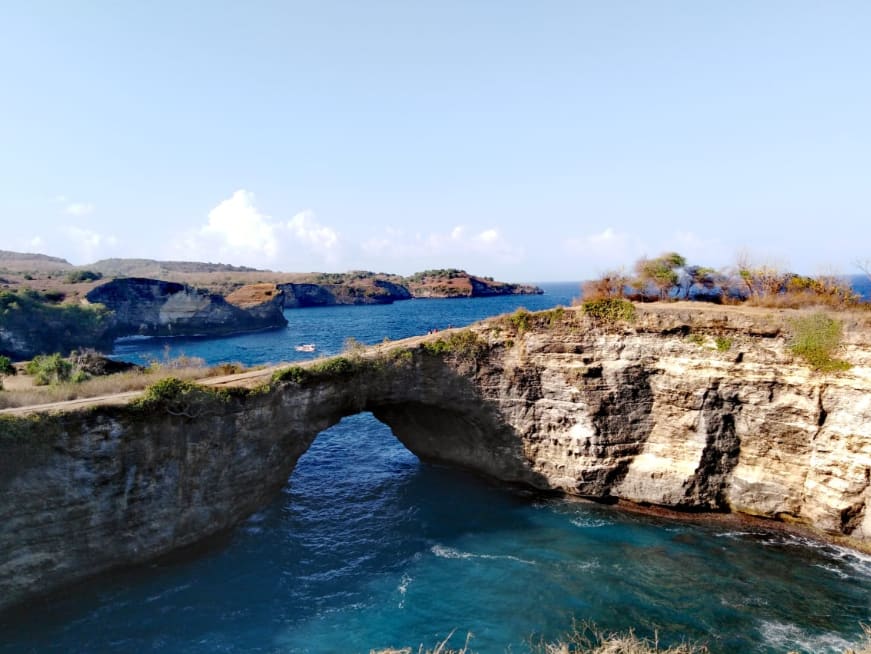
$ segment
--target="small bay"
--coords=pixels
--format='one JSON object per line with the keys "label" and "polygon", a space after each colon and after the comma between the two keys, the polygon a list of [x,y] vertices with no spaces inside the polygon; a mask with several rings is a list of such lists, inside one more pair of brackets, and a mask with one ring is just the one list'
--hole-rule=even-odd
{"label": "small bay", "polygon": [[[454,630],[456,647],[472,632],[471,649],[480,652],[528,652],[530,642],[557,638],[576,620],[591,621],[607,631],[631,629],[669,644],[683,638],[706,642],[712,652],[840,652],[858,637],[871,612],[871,557],[777,531],[717,523],[678,521],[499,486],[461,472],[419,462],[369,413],[347,418],[319,436],[277,498],[226,536],[178,557],[103,576],[0,618],[0,652],[264,652],[369,652],[370,648],[433,645]],[[183,354],[215,363],[234,360],[251,366],[339,353],[347,336],[372,344],[464,324],[523,306],[531,310],[569,304],[579,291],[576,283],[542,285],[546,295],[453,300],[412,300],[391,305],[287,310],[287,329],[218,339],[157,339],[118,343],[116,356],[138,362]],[[296,352],[296,344],[315,343],[314,354]]]}

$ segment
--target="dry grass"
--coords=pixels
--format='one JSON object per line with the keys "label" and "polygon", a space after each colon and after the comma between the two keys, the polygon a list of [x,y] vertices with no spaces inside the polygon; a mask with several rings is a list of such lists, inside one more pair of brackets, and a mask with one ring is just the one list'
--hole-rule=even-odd
{"label": "dry grass", "polygon": [[[709,650],[705,646],[686,643],[666,648],[660,647],[657,639],[643,639],[635,635],[631,630],[627,633],[604,633],[590,625],[582,624],[574,627],[572,631],[559,641],[550,643],[543,642],[533,646],[533,651],[539,654],[707,654]],[[467,637],[464,645],[460,650],[446,648],[452,634],[433,649],[424,649],[421,644],[416,654],[474,654],[469,648],[470,633]],[[414,654],[415,650],[408,648],[371,650],[369,654]],[[850,652],[845,654],[867,654],[863,649],[854,653]]]}
{"label": "dry grass", "polygon": [[[589,624],[582,623],[576,625],[564,638],[556,642],[534,644],[532,650],[538,654],[707,654],[710,650],[704,645],[689,643],[682,643],[668,648],[660,645],[656,636],[652,639],[641,638],[635,635],[632,630],[622,633],[606,633]],[[433,649],[424,650],[423,646],[416,650],[416,654],[474,654],[469,648],[470,634],[461,650],[447,649],[447,643],[452,634]],[[858,647],[845,650],[844,654],[871,654],[871,627],[863,625],[864,637],[863,641]],[[371,650],[369,654],[415,654],[413,648]],[[794,651],[786,654],[796,654]]]}
{"label": "dry grass", "polygon": [[0,409],[31,406],[84,398],[98,397],[131,391],[142,390],[160,380],[170,376],[186,381],[233,374],[248,370],[239,364],[225,364],[209,367],[195,361],[191,364],[188,358],[186,366],[177,363],[165,364],[153,364],[147,368],[92,378],[80,383],[66,383],[50,386],[30,386],[22,385],[17,388],[0,391]]}
{"label": "dry grass", "polygon": [[[465,643],[461,649],[449,649],[447,644],[454,632],[452,631],[444,640],[437,644],[434,649],[424,649],[422,644],[418,649],[416,654],[473,654],[469,649],[469,642],[472,637],[471,633],[467,634]],[[410,647],[398,649],[391,648],[376,650],[370,650],[370,654],[413,654],[414,650]]]}

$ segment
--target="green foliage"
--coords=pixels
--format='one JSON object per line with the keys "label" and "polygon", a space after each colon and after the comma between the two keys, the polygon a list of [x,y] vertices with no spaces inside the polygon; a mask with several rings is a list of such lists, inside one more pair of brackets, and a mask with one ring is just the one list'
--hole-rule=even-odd
{"label": "green foliage", "polygon": [[74,304],[56,305],[44,294],[29,289],[16,292],[6,291],[0,292],[0,322],[6,330],[14,334],[27,334],[35,352],[69,351],[78,347],[99,347],[105,345],[108,337],[107,330],[111,312],[99,304],[90,305]]}
{"label": "green foliage", "polygon": [[705,342],[705,336],[701,334],[697,333],[692,333],[687,337],[690,342],[695,344],[701,347]]}
{"label": "green foliage", "polygon": [[565,309],[562,305],[541,313],[541,316],[546,323],[548,327],[553,327],[562,322],[565,316]]}
{"label": "green foliage", "polygon": [[334,357],[312,365],[307,369],[310,375],[322,378],[331,378],[342,377],[350,374],[359,368],[359,363],[342,356]]}
{"label": "green foliage", "polygon": [[436,280],[434,279],[446,280],[468,276],[467,271],[456,269],[432,269],[415,273],[405,279],[410,282],[420,283],[426,280]]}
{"label": "green foliage", "polygon": [[410,349],[400,348],[395,348],[389,352],[388,356],[391,361],[400,366],[410,365],[413,361],[413,354]]}
{"label": "green foliage", "polygon": [[483,341],[471,330],[463,330],[458,332],[454,332],[433,341],[426,341],[421,346],[424,352],[430,355],[439,357],[450,356],[468,360],[476,359],[486,352],[487,344]]}
{"label": "green foliage", "polygon": [[832,357],[840,345],[842,336],[842,323],[830,317],[824,313],[819,312],[804,316],[790,321],[792,336],[790,348],[794,354],[801,357],[814,369],[821,372],[833,372],[846,370],[852,367],[848,362]]}
{"label": "green foliage", "polygon": [[730,350],[732,346],[733,342],[731,338],[721,336],[715,337],[715,343],[718,351],[723,352]]}
{"label": "green foliage", "polygon": [[521,334],[528,330],[531,325],[531,313],[524,308],[518,308],[515,312],[508,317],[508,321],[515,331]]}
{"label": "green foliage", "polygon": [[35,385],[40,386],[60,383],[70,381],[72,372],[72,364],[61,356],[58,352],[50,355],[38,355],[28,362],[25,369],[28,375],[32,376]]}
{"label": "green foliage", "polygon": [[88,270],[77,270],[69,273],[66,277],[66,281],[69,283],[79,283],[98,280],[103,277],[102,273]]}
{"label": "green foliage", "polygon": [[16,370],[11,361],[9,357],[5,356],[0,356],[0,375],[16,375]]}
{"label": "green foliage", "polygon": [[275,382],[290,382],[298,384],[304,383],[308,378],[308,372],[305,368],[295,365],[274,372],[271,379]]}
{"label": "green foliage", "polygon": [[627,300],[620,298],[604,298],[595,300],[583,301],[582,308],[586,316],[609,323],[620,321],[632,322],[635,318],[636,314],[636,309],[634,304]]}
{"label": "green foliage", "polygon": [[316,381],[346,377],[366,369],[374,368],[375,364],[361,357],[351,358],[339,356],[314,363],[306,367],[296,365],[274,372],[272,378],[274,382],[292,382],[300,385]]}
{"label": "green foliage", "polygon": [[686,266],[686,259],[677,253],[671,252],[662,255],[654,259],[642,259],[636,262],[635,269],[639,279],[639,283],[642,289],[650,283],[659,290],[660,299],[665,299],[673,287],[677,286],[679,279],[678,270]]}
{"label": "green foliage", "polygon": [[229,400],[230,394],[222,391],[209,389],[198,384],[173,377],[168,377],[153,384],[146,388],[142,397],[134,403],[134,406],[152,411],[156,409],[165,410],[168,414],[192,418],[199,417],[207,413],[216,403],[221,404]]}

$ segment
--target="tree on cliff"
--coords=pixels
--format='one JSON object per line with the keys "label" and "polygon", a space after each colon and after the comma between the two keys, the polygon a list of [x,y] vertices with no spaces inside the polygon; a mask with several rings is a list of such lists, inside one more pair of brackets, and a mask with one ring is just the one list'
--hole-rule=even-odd
{"label": "tree on cliff", "polygon": [[604,272],[594,279],[584,282],[581,287],[582,291],[582,295],[585,300],[593,300],[613,298],[624,298],[626,288],[630,283],[630,279],[623,269],[617,269]]}
{"label": "tree on cliff", "polygon": [[675,252],[670,252],[653,259],[641,258],[635,264],[635,271],[638,277],[637,283],[643,296],[647,287],[652,286],[658,290],[660,300],[666,299],[670,294],[672,290],[678,287],[680,276],[678,271],[686,266],[686,259],[681,255]]}

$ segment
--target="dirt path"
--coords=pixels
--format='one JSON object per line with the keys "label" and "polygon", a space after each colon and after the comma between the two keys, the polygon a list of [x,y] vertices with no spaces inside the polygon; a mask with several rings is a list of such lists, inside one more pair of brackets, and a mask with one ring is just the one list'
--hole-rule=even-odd
{"label": "dirt path", "polygon": [[[37,413],[68,411],[93,406],[123,405],[143,395],[145,389],[132,391],[17,407],[13,407],[0,410],[0,415],[22,416]],[[269,381],[275,372],[293,365],[308,367],[323,361],[330,357],[319,358],[302,362],[287,362],[244,372],[216,377],[205,377],[193,380],[202,386],[227,388],[231,387],[252,388]],[[436,339],[443,334],[459,330],[453,329],[430,335],[416,336],[367,347],[361,354],[365,357],[375,357],[397,347],[415,347],[424,341]],[[18,380],[17,388],[32,388],[30,381],[22,376]],[[172,376],[170,371],[166,376]],[[11,377],[5,381],[17,378]],[[8,384],[7,388],[12,389]]]}

